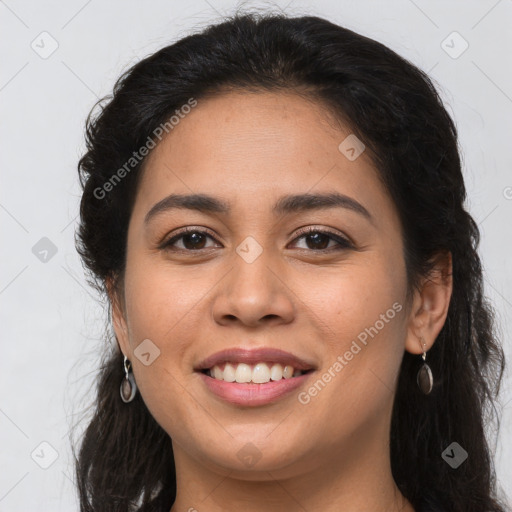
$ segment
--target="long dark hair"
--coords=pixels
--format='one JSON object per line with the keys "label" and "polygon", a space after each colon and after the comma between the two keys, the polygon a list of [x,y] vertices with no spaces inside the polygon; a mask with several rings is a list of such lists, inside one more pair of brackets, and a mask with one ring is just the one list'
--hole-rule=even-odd
{"label": "long dark hair", "polygon": [[[504,512],[504,507],[496,495],[495,471],[485,429],[497,415],[495,403],[505,365],[503,351],[496,337],[492,309],[484,296],[481,262],[478,255],[479,229],[464,205],[466,195],[459,154],[456,128],[428,75],[380,43],[318,17],[290,17],[280,14],[244,14],[235,15],[162,49],[137,63],[118,79],[112,94],[99,102],[88,116],[86,128],[87,150],[77,166],[83,191],[76,245],[86,267],[90,284],[107,298],[107,278],[112,279],[119,294],[124,273],[128,225],[144,160],[126,168],[126,162],[192,97],[198,101],[218,92],[240,89],[267,91],[292,90],[323,103],[364,142],[397,208],[402,223],[409,292],[430,271],[434,255],[450,250],[453,258],[453,290],[447,320],[428,356],[436,380],[432,393],[425,397],[414,384],[421,358],[405,353],[401,366],[391,422],[390,449],[393,476],[399,489],[418,511],[429,502],[452,512]],[[129,405],[121,402],[118,389],[123,375],[122,355],[110,332],[100,370],[93,416],[86,428],[77,454],[74,447],[81,511],[168,511],[176,497],[176,479],[171,439],[150,414],[139,394]],[[443,460],[441,453],[455,441],[470,455],[456,471]],[[113,176],[125,165],[121,180]]]}

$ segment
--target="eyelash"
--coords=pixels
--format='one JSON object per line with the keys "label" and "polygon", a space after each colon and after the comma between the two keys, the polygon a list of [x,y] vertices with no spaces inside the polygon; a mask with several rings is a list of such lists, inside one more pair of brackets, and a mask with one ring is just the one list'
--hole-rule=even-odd
{"label": "eyelash", "polygon": [[[337,247],[332,248],[315,250],[316,249],[300,249],[320,253],[325,253],[355,248],[354,244],[346,238],[333,232],[319,229],[311,226],[306,228],[300,229],[294,241],[312,234],[317,234],[326,235],[333,240],[338,243]],[[194,250],[186,249],[177,249],[172,247],[173,244],[188,234],[195,233],[207,236],[215,240],[214,236],[207,230],[203,228],[199,229],[194,227],[187,227],[168,240],[162,243],[159,248],[171,251],[179,251],[193,253],[209,249],[211,248]]]}

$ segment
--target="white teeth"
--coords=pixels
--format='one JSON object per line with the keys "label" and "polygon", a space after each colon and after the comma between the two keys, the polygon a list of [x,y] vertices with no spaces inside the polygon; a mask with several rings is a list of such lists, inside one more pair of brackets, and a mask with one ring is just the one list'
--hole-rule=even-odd
{"label": "white teeth", "polygon": [[286,378],[291,378],[293,375],[294,371],[293,367],[286,365],[283,371],[283,377]]}
{"label": "white teeth", "polygon": [[216,365],[213,369],[213,375],[215,379],[223,380],[223,373],[221,369],[217,366]]}
{"label": "white teeth", "polygon": [[283,367],[280,363],[271,364],[260,362],[253,366],[243,363],[236,364],[226,363],[223,369],[216,365],[206,373],[217,380],[223,380],[228,382],[247,383],[256,383],[261,384],[280,380],[284,378],[287,379],[299,376],[305,373],[300,370],[295,370],[290,364]]}
{"label": "white teeth", "polygon": [[252,382],[257,383],[266,383],[270,381],[271,377],[270,369],[267,364],[263,363],[259,363],[253,368],[252,373]]}
{"label": "white teeth", "polygon": [[275,381],[277,380],[281,380],[283,376],[283,369],[281,365],[279,364],[273,364],[270,370],[270,376],[271,380]]}
{"label": "white teeth", "polygon": [[[224,372],[220,371],[220,377],[214,377],[219,379],[220,380],[224,380],[228,382],[234,382],[236,378],[235,373],[235,369],[230,363],[226,363],[224,368]],[[217,365],[216,368],[218,368]]]}
{"label": "white teeth", "polygon": [[235,378],[236,382],[241,383],[246,383],[251,381],[252,375],[251,367],[246,364],[242,363],[237,366],[235,373]]}

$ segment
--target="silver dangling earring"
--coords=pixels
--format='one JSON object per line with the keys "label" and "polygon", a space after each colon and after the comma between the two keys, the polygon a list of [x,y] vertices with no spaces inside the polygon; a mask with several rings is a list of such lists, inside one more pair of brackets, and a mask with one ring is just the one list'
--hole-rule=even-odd
{"label": "silver dangling earring", "polygon": [[425,362],[426,358],[425,343],[423,338],[419,338],[422,342],[423,346],[423,351],[422,358],[424,363],[418,372],[417,377],[417,382],[418,386],[423,393],[427,395],[432,391],[433,385],[433,377],[431,369],[427,363]]}
{"label": "silver dangling earring", "polygon": [[130,362],[125,355],[124,358],[124,367],[125,375],[120,386],[120,396],[124,403],[129,403],[134,399],[137,389],[133,373],[129,371],[131,366]]}

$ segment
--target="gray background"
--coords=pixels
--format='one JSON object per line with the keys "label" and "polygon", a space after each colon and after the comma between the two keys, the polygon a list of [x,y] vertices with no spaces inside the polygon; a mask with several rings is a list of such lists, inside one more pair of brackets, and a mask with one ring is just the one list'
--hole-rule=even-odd
{"label": "gray background", "polygon": [[[0,271],[0,319],[3,339],[0,378],[0,438],[1,444],[0,511],[69,511],[78,509],[73,486],[74,475],[67,434],[73,423],[88,416],[102,340],[106,310],[86,283],[73,240],[80,194],[75,166],[84,149],[83,132],[85,118],[96,99],[110,93],[115,79],[135,61],[189,33],[234,12],[236,3],[223,0],[153,1],[149,2],[82,0],[48,2],[0,0],[0,141],[0,217],[2,252]],[[510,54],[512,47],[512,0],[445,1],[399,0],[386,2],[325,0],[314,2],[288,1],[275,3],[243,2],[243,8],[278,6],[290,14],[317,14],[384,43],[432,75],[459,129],[470,210],[482,232],[480,251],[485,268],[486,292],[493,300],[508,359],[512,357],[510,316],[512,305],[511,223],[512,211],[511,143],[512,81]],[[497,446],[496,465],[499,482],[507,496],[512,496],[512,398],[510,372],[506,373],[501,400],[503,411],[501,431]]]}

